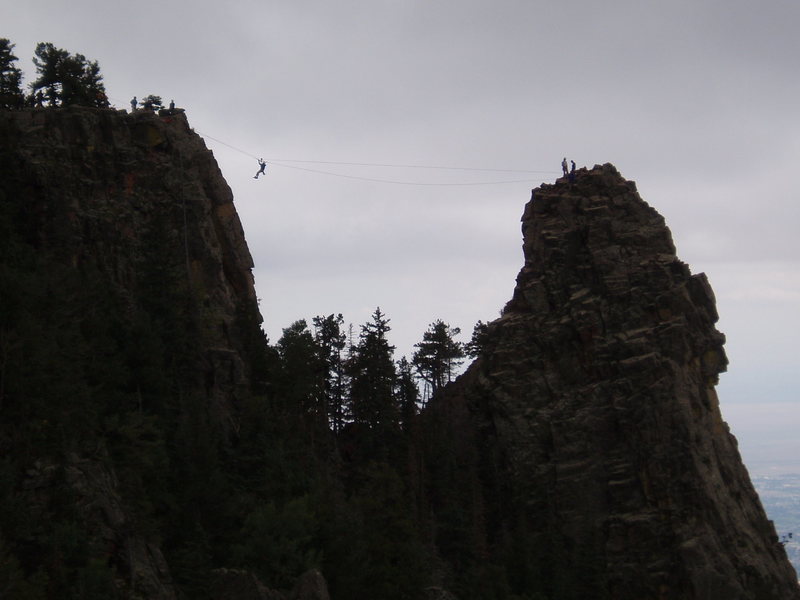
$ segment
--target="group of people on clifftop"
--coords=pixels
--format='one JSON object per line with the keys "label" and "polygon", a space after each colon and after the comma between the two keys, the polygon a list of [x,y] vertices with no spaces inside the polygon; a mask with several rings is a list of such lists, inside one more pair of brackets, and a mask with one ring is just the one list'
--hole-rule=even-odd
{"label": "group of people on clifftop", "polygon": [[[157,98],[158,105],[155,105],[152,97],[146,97],[142,103],[142,110],[150,111],[154,111],[156,108],[161,109],[160,98]],[[131,113],[136,112],[139,102],[135,95],[130,101],[131,109]],[[171,115],[175,110],[175,105],[174,100],[171,100],[167,109]]]}
{"label": "group of people on clifftop", "polygon": [[574,160],[570,160],[571,166],[568,170],[568,165],[566,157],[564,157],[561,164],[564,177],[567,177],[569,182],[572,183],[575,181],[576,173],[575,175],[576,168],[576,164]]}

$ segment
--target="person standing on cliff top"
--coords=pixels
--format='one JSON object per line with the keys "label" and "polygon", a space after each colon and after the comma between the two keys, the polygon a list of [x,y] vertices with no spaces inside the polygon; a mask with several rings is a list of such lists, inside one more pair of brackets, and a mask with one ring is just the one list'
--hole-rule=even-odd
{"label": "person standing on cliff top", "polygon": [[135,112],[136,111],[137,103],[137,99],[135,95],[130,102],[131,106],[131,112]]}
{"label": "person standing on cliff top", "polygon": [[253,178],[258,179],[259,175],[264,174],[265,174],[266,162],[262,160],[264,159],[262,157],[258,160],[260,168],[259,170]]}
{"label": "person standing on cliff top", "polygon": [[564,177],[568,175],[568,166],[566,157],[564,157],[561,164]]}
{"label": "person standing on cliff top", "polygon": [[571,168],[568,177],[571,184],[575,181],[576,173],[576,164],[573,159],[572,161],[571,159]]}

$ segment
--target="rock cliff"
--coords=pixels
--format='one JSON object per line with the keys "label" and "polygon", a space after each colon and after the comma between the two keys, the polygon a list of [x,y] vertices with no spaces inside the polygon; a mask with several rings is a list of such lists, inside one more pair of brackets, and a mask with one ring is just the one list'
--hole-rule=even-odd
{"label": "rock cliff", "polygon": [[634,182],[624,180],[612,165],[579,170],[574,184],[565,179],[535,189],[522,217],[525,261],[511,299],[500,318],[489,325],[480,357],[438,401],[441,406],[465,406],[472,416],[486,454],[495,457],[495,469],[503,472],[510,497],[516,498],[536,544],[549,544],[558,561],[576,573],[592,571],[587,593],[616,600],[785,599],[800,597],[794,573],[752,486],[733,437],[722,417],[714,387],[727,362],[722,346],[725,337],[713,326],[717,319],[714,296],[704,274],[694,274],[678,259],[665,220],[638,196]]}
{"label": "rock cliff", "polygon": [[238,405],[246,396],[252,380],[252,344],[258,342],[260,320],[251,274],[252,262],[229,188],[202,139],[190,129],[183,112],[161,114],[77,108],[0,111],[0,158],[3,168],[0,221],[3,250],[0,338],[0,399],[6,427],[0,435],[0,455],[14,458],[4,475],[19,482],[7,501],[28,516],[3,523],[3,536],[29,542],[16,542],[20,557],[49,550],[63,564],[59,528],[77,527],[75,538],[95,563],[80,568],[81,577],[116,577],[116,587],[126,597],[174,599],[171,572],[162,554],[160,535],[143,525],[143,513],[163,511],[162,507],[141,506],[141,494],[175,465],[161,451],[162,438],[203,426],[209,436],[226,441],[239,427]]}
{"label": "rock cliff", "polygon": [[56,255],[61,262],[74,268],[95,267],[127,301],[127,311],[137,311],[136,300],[149,293],[171,294],[172,289],[146,289],[155,278],[141,275],[149,267],[162,269],[198,303],[203,321],[203,347],[198,349],[197,388],[203,388],[219,418],[235,425],[230,412],[236,388],[247,384],[247,372],[242,350],[244,336],[237,316],[247,312],[258,315],[252,272],[253,264],[230,191],[211,152],[190,128],[183,111],[158,116],[149,110],[128,114],[124,111],[89,109],[77,107],[0,112],[5,167],[4,186],[9,202],[22,202],[26,236],[41,256]]}

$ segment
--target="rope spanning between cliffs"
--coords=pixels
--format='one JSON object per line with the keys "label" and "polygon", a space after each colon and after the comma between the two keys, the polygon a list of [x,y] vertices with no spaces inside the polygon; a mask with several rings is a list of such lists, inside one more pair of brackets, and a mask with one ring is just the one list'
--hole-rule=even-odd
{"label": "rope spanning between cliffs", "polygon": [[[298,166],[285,163],[291,163],[370,167],[419,169],[432,170],[444,170],[470,172],[515,173],[545,175],[555,174],[559,171],[549,170],[536,170],[502,169],[424,165],[326,161],[290,159],[266,159],[266,163],[275,166],[318,174],[354,180],[388,184],[416,186],[480,186],[519,183],[539,182],[539,178],[518,179],[477,182],[422,182],[406,181],[350,175],[324,170]],[[214,141],[255,160],[259,160],[258,156],[198,130],[193,130],[203,137]],[[116,103],[119,99],[112,98]]]}
{"label": "rope spanning between cliffs", "polygon": [[[434,170],[443,170],[481,172],[510,173],[553,174],[557,171],[477,168],[398,164],[351,162],[323,161],[291,159],[273,159],[263,161],[270,165],[330,176],[370,182],[400,185],[427,186],[474,186],[516,183],[528,183],[536,180],[532,178],[482,182],[463,182],[447,183],[415,182],[350,175],[324,170],[302,167],[285,163],[294,163],[391,168],[408,168]],[[197,131],[200,135],[256,160],[260,159],[253,154],[207,134]]]}

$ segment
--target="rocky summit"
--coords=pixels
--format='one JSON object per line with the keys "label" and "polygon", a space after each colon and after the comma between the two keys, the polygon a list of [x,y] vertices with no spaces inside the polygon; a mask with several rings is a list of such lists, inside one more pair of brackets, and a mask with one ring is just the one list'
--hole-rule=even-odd
{"label": "rocky summit", "polygon": [[499,318],[487,327],[481,356],[437,402],[451,412],[460,405],[471,414],[487,454],[495,457],[495,469],[502,472],[533,539],[560,548],[558,561],[583,580],[584,597],[608,597],[616,600],[799,599],[796,576],[755,492],[719,406],[715,386],[728,361],[723,350],[724,337],[718,330],[714,296],[705,274],[694,274],[678,258],[665,220],[638,195],[636,186],[608,164],[577,171],[572,182],[567,177],[535,189],[522,217],[525,259],[512,298]]}

